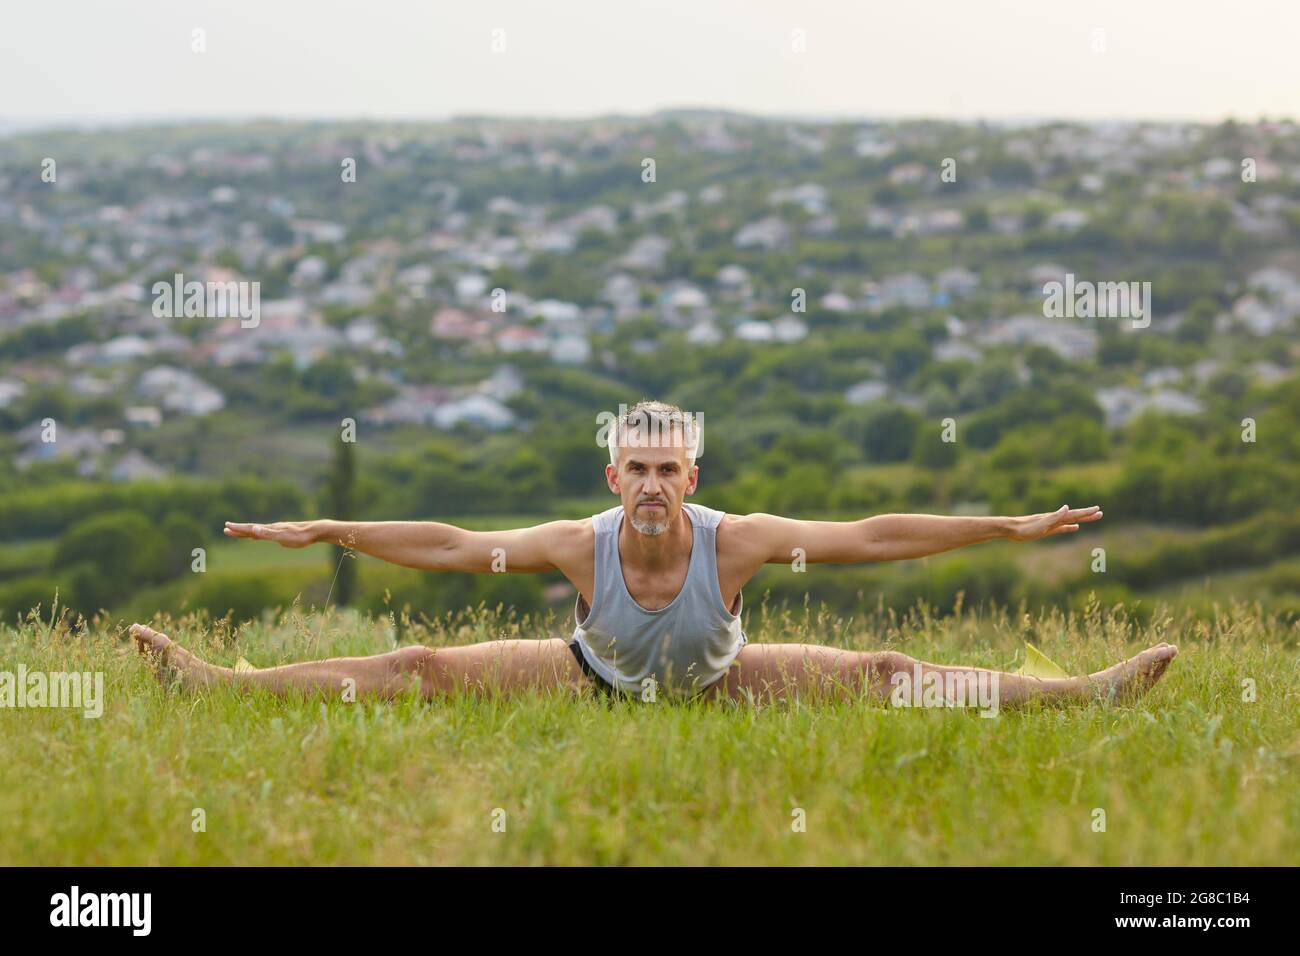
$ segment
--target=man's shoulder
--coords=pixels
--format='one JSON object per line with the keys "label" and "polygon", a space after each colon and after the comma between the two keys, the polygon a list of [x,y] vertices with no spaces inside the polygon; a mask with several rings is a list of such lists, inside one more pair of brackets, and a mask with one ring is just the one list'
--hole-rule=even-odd
{"label": "man's shoulder", "polygon": [[763,521],[771,516],[760,513],[741,515],[726,512],[718,523],[716,533],[719,548],[742,550],[760,546],[763,539]]}
{"label": "man's shoulder", "polygon": [[576,519],[565,519],[548,522],[540,527],[546,528],[550,542],[550,551],[557,561],[562,562],[581,558],[585,555],[590,555],[594,542],[594,517]]}
{"label": "man's shoulder", "polygon": [[728,513],[717,527],[716,546],[719,568],[722,573],[734,575],[742,580],[746,580],[777,553],[771,523],[773,516],[761,513],[741,515]]}
{"label": "man's shoulder", "polygon": [[572,541],[590,540],[594,533],[596,521],[594,516],[577,519],[563,519],[549,522],[547,526],[553,529],[559,540]]}

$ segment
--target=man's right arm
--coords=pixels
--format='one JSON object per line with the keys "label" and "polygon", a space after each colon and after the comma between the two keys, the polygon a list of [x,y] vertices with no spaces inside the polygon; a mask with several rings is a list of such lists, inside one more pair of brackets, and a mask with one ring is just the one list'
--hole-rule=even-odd
{"label": "man's right arm", "polygon": [[332,543],[401,566],[432,571],[529,573],[555,570],[581,534],[583,522],[570,520],[553,521],[527,528],[493,531],[472,531],[437,522],[353,522],[326,520],[264,524],[226,523],[226,536],[274,541],[286,547],[297,548],[320,542]]}

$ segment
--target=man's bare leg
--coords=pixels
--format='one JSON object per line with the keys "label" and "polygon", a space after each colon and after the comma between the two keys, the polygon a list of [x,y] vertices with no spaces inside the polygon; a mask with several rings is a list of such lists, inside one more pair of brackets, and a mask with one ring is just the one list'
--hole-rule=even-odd
{"label": "man's bare leg", "polygon": [[808,644],[746,644],[726,675],[706,690],[703,698],[784,699],[842,693],[858,696],[868,693],[887,698],[892,689],[891,678],[899,672],[924,679],[927,673],[963,675],[965,686],[974,686],[980,675],[997,675],[998,707],[1015,706],[1031,701],[1057,702],[1113,696],[1117,699],[1130,698],[1148,690],[1162,675],[1177,652],[1177,647],[1163,642],[1127,660],[1085,677],[1043,679],[973,667],[944,666],[918,661],[897,651],[859,652]]}
{"label": "man's bare leg", "polygon": [[436,650],[416,645],[373,656],[336,658],[242,671],[208,664],[152,628],[137,624],[129,629],[140,653],[189,691],[223,684],[259,687],[276,695],[297,692],[341,696],[347,679],[355,682],[355,699],[390,699],[417,685],[426,699],[460,690],[494,690],[502,692],[559,687],[575,690],[588,683],[563,639],[494,641]]}

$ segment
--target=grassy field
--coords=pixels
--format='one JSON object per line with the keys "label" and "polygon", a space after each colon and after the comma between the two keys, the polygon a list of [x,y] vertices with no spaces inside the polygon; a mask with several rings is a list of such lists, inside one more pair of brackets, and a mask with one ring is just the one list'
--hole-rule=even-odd
{"label": "grassy field", "polygon": [[[1157,615],[1155,624],[1135,626],[1120,609],[1069,617],[966,613],[957,618],[886,615],[847,621],[806,611],[774,613],[756,604],[745,622],[750,641],[812,641],[868,649],[891,647],[930,661],[1015,668],[1028,638],[1073,673],[1094,670],[1164,639],[1182,650],[1164,680],[1136,706],[1098,704],[1009,712],[989,720],[961,710],[893,710],[875,701],[767,705],[625,704],[546,693],[512,701],[471,695],[428,703],[348,704],[223,691],[188,697],[165,688],[143,667],[118,628],[41,622],[0,629],[0,671],[103,671],[106,704],[99,720],[71,710],[0,708],[0,864],[1230,864],[1293,864],[1300,856],[1300,633],[1246,605],[1227,608],[1210,623]],[[196,617],[160,623],[172,635],[216,662],[267,665],[308,657],[380,652],[399,642],[438,646],[507,637],[559,636],[563,620],[519,620],[481,609],[431,626],[333,613],[296,615],[227,632]],[[1242,700],[1246,680],[1254,681],[1256,700]],[[1105,832],[1094,832],[1097,809],[1105,812]],[[194,832],[199,808],[206,829]]]}

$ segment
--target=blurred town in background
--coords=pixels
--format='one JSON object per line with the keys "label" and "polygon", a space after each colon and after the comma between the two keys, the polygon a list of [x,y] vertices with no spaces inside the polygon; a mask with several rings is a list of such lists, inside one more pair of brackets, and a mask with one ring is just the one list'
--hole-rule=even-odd
{"label": "blurred town in background", "polygon": [[[1237,598],[1300,614],[1300,343],[1300,129],[1295,124],[816,122],[686,110],[575,121],[456,120],[442,123],[220,123],[10,134],[0,140],[0,611],[10,621],[37,605],[137,615],[199,608],[243,618],[297,601],[436,615],[477,602],[567,612],[574,593],[560,575],[428,575],[348,559],[342,581],[324,548],[294,552],[221,538],[222,520],[433,519],[483,529],[586,516],[617,503],[605,485],[597,415],[653,397],[705,414],[698,502],[720,509],[847,521],[886,511],[1015,514],[1100,503],[1103,525],[1049,544],[993,545],[890,567],[764,569],[745,601],[823,602],[841,612],[927,603],[943,614],[960,602],[1068,606],[1178,602],[1204,609]],[[1043,289],[1070,276],[1093,282],[1150,282],[1150,321],[1047,316]],[[253,328],[233,313],[159,318],[153,288],[177,276],[204,283],[258,283],[261,316]],[[343,420],[355,422],[355,443],[339,440]]]}

